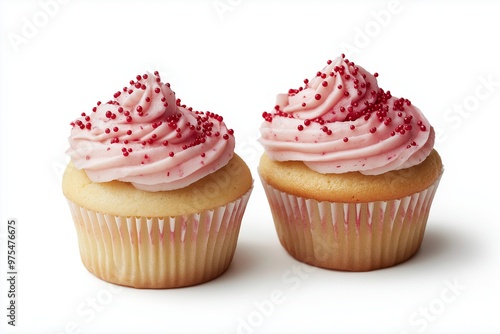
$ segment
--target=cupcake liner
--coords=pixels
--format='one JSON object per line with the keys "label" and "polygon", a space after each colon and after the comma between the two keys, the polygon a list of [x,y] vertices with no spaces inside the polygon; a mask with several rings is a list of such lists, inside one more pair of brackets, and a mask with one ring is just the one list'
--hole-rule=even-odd
{"label": "cupcake liner", "polygon": [[218,277],[227,269],[234,255],[242,218],[252,189],[236,200],[223,206],[197,213],[170,217],[125,217],[98,213],[79,206],[68,199],[70,208],[76,228],[82,262],[89,271],[99,278],[112,283],[140,288],[173,288],[199,284]]}
{"label": "cupcake liner", "polygon": [[399,199],[394,200],[359,203],[344,203],[321,201],[297,196],[281,191],[262,181],[270,206],[279,240],[288,253],[298,260],[316,266],[331,269],[350,271],[366,271],[388,267],[404,261],[414,255],[421,245],[431,205],[442,174],[442,172],[435,182],[425,190]]}

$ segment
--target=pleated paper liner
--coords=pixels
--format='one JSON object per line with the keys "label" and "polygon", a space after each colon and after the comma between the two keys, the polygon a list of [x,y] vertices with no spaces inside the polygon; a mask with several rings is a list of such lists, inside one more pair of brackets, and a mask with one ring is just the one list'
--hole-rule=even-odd
{"label": "pleated paper liner", "polygon": [[270,206],[279,240],[288,253],[299,261],[324,268],[347,271],[368,271],[392,266],[407,260],[416,253],[422,242],[432,202],[442,174],[431,186],[424,190],[409,196],[394,200],[363,203],[334,203],[299,197],[278,190],[262,181]]}
{"label": "pleated paper liner", "polygon": [[209,281],[223,274],[231,263],[236,246],[242,219],[252,188],[246,194],[229,204],[198,213],[171,217],[128,217],[103,214],[85,209],[68,200],[77,233],[82,262],[89,271],[99,278],[112,283],[139,288],[172,288],[190,286]]}

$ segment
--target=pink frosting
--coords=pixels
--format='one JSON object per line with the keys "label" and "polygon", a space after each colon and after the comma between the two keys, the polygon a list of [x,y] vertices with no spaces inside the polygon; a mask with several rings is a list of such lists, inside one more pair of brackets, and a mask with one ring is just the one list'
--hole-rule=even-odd
{"label": "pink frosting", "polygon": [[390,92],[379,88],[377,82],[377,72],[373,75],[342,56],[328,63],[312,80],[304,80],[305,86],[298,89],[290,89],[288,94],[279,94],[273,112],[263,112],[264,121],[261,127],[261,142],[270,158],[279,161],[303,161],[309,168],[320,173],[342,173],[356,171],[369,175],[375,175],[416,165],[425,159],[430,153],[434,144],[434,130],[420,110],[411,104],[408,99],[393,97]]}
{"label": "pink frosting", "polygon": [[156,72],[137,76],[130,84],[114,94],[114,98],[106,103],[99,103],[88,113],[82,113],[80,117],[71,123],[72,128],[69,140],[70,147],[67,151],[75,167],[84,170],[92,182],[105,182],[115,180],[130,182],[138,189],[149,191],[161,191],[182,188],[200,179],[226,165],[233,156],[235,143],[232,129],[227,128],[221,116],[210,112],[195,111],[181,104],[168,84],[161,83],[160,75]]}

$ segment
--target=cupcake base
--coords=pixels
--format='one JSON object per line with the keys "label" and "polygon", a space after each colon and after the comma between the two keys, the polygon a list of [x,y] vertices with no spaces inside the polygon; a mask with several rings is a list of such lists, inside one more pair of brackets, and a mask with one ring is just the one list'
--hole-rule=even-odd
{"label": "cupcake base", "polygon": [[400,199],[359,203],[347,203],[320,201],[293,195],[279,190],[262,181],[270,206],[279,240],[288,253],[299,261],[324,268],[347,271],[367,271],[389,267],[407,260],[416,253],[422,242],[432,201],[439,183],[441,174],[435,182],[424,190]]}
{"label": "cupcake base", "polygon": [[109,215],[88,210],[68,200],[77,232],[82,262],[91,273],[104,280],[116,284],[138,288],[174,288],[194,285],[206,282],[219,276],[227,270],[234,255],[241,222],[251,192],[251,188],[247,193],[229,204],[198,213],[169,217],[132,217]]}

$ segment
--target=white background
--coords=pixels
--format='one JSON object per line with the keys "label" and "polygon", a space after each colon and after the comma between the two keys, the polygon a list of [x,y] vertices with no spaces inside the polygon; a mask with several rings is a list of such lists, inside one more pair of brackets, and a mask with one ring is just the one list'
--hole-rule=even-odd
{"label": "white background", "polygon": [[[498,333],[500,329],[500,231],[498,207],[498,169],[500,117],[500,74],[498,41],[500,5],[492,1],[409,1],[261,1],[239,0],[201,1],[37,1],[0,1],[0,86],[1,220],[0,331],[4,333],[436,333]],[[75,230],[60,185],[71,121],[127,84],[130,79],[146,71],[158,70],[185,103],[196,108],[220,113],[235,131],[238,153],[247,161],[257,182],[243,221],[237,250],[231,267],[222,277],[203,285],[175,290],[139,290],[114,287],[90,275],[80,262]],[[410,100],[425,113],[438,132],[436,146],[445,163],[445,173],[435,199],[421,251],[410,261],[389,269],[365,273],[345,273],[309,267],[293,260],[279,244],[256,169],[262,149],[256,141],[262,112],[273,108],[276,94],[297,86],[342,52],[371,72],[379,71],[379,86]],[[7,327],[6,244],[7,219],[18,218],[18,271],[17,328]]]}

